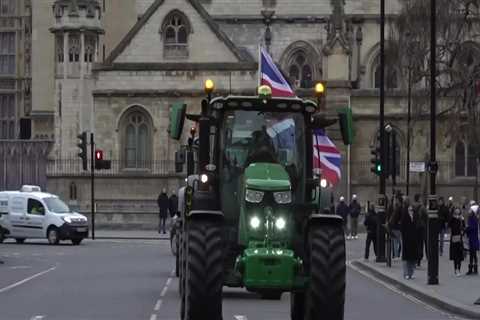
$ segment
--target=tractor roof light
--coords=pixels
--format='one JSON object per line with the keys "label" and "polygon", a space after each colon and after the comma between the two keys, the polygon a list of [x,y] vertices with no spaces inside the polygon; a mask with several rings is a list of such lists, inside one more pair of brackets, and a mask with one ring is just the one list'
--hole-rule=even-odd
{"label": "tractor roof light", "polygon": [[263,85],[258,88],[258,95],[261,100],[262,98],[265,104],[266,102],[266,100],[270,99],[272,96],[272,90],[270,86],[266,85]]}
{"label": "tractor roof light", "polygon": [[215,88],[215,84],[213,80],[209,79],[207,79],[204,84],[204,89],[206,94],[210,95],[214,90]]}
{"label": "tractor roof light", "polygon": [[325,92],[325,86],[322,82],[318,82],[315,86],[315,93],[316,97],[320,97],[324,96]]}

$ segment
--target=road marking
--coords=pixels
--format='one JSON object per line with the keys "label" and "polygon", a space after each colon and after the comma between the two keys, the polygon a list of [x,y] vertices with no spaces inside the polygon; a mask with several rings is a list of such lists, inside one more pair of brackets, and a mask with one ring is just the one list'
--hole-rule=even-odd
{"label": "road marking", "polygon": [[172,278],[168,278],[166,284],[167,287],[171,284],[172,280]]}
{"label": "road marking", "polygon": [[157,315],[156,314],[152,314],[150,317],[150,320],[156,320],[157,319]]}
{"label": "road marking", "polygon": [[13,267],[9,267],[9,269],[14,269],[12,270],[19,269],[29,269],[33,267],[29,266],[11,266]]}
{"label": "road marking", "polygon": [[168,288],[169,287],[165,286],[162,291],[161,293],[161,297],[164,297],[168,289]]}
{"label": "road marking", "polygon": [[32,316],[31,320],[41,320],[45,318],[45,316],[43,315],[38,315],[33,317]]}
{"label": "road marking", "polygon": [[0,289],[0,293],[3,293],[8,291],[25,283],[43,275],[56,269],[58,267],[56,266],[53,267],[48,269],[44,271],[40,272],[22,280],[12,284],[6,287]]}
{"label": "road marking", "polygon": [[437,312],[451,319],[460,320],[465,319],[441,310],[422,301],[413,296],[408,294],[401,291],[395,287],[377,278],[365,271],[352,264],[351,260],[346,262],[347,266],[365,277],[376,282],[381,285],[393,292],[405,298],[418,305],[422,306],[426,309],[432,312]]}
{"label": "road marking", "polygon": [[161,308],[163,301],[160,299],[159,299],[156,304],[154,308],[154,311],[159,311],[160,307]]}
{"label": "road marking", "polygon": [[176,271],[174,268],[171,273],[171,276],[175,276],[176,275]]}
{"label": "road marking", "polygon": [[234,315],[235,320],[248,320],[248,318],[246,316],[242,315]]}

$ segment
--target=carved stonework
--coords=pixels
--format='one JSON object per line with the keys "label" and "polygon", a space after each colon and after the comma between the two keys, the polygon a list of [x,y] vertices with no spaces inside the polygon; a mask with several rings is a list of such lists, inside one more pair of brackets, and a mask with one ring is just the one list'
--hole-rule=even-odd
{"label": "carved stonework", "polygon": [[93,3],[89,3],[91,4],[88,4],[87,8],[87,12],[86,14],[87,18],[94,18],[95,16],[95,9],[96,9],[94,4]]}
{"label": "carved stonework", "polygon": [[71,0],[68,10],[69,10],[69,17],[79,17],[79,9],[78,5],[77,0]]}
{"label": "carved stonework", "polygon": [[58,19],[62,18],[64,11],[62,6],[58,3],[56,3],[53,8],[55,18]]}

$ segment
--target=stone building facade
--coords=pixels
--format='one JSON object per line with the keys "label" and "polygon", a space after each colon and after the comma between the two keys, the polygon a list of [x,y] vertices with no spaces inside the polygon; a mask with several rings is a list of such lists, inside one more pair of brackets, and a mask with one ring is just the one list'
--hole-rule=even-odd
{"label": "stone building facade", "polygon": [[[378,130],[379,4],[374,0],[242,0],[123,0],[120,7],[117,0],[32,0],[33,10],[32,121],[33,138],[52,137],[54,141],[48,168],[48,190],[59,194],[84,210],[89,210],[89,182],[77,158],[76,135],[83,130],[95,133],[96,147],[103,150],[106,158],[113,160],[112,169],[101,173],[97,181],[98,199],[97,209],[105,212],[110,220],[121,219],[113,215],[120,211],[134,213],[155,211],[155,198],[163,185],[174,190],[183,178],[174,174],[173,158],[179,144],[168,139],[166,131],[170,105],[186,102],[190,111],[197,109],[203,96],[203,81],[210,77],[216,84],[216,94],[253,94],[257,83],[257,58],[259,45],[265,45],[296,87],[298,96],[309,97],[315,82],[321,80],[327,82],[327,108],[331,111],[340,106],[350,105],[354,112],[356,133],[355,144],[348,150],[341,146],[344,157],[342,182],[336,187],[338,195],[358,194],[362,201],[375,198],[377,181],[370,171],[370,146],[375,144]],[[449,141],[444,124],[449,118],[439,118],[438,153],[440,164],[439,193],[472,196],[474,176],[467,143],[463,141]],[[407,132],[406,123],[406,82],[391,67],[387,82],[386,117],[396,133],[399,156],[397,188],[405,189]],[[411,161],[423,161],[427,155],[429,126],[425,116],[417,116],[412,129]],[[411,173],[411,193],[425,193],[427,186],[425,174]],[[386,0],[387,15],[393,15],[401,8],[398,0]],[[338,131],[333,129],[328,133],[341,145]],[[130,222],[140,221],[145,216],[130,216]]]}

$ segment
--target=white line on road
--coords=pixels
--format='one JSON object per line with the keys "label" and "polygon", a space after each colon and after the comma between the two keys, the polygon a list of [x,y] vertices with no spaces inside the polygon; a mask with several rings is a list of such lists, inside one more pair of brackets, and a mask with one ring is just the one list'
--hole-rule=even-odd
{"label": "white line on road", "polygon": [[39,273],[33,275],[20,281],[19,281],[8,286],[0,289],[0,293],[4,293],[27,282],[43,275],[56,269],[58,267],[56,266],[53,267]]}
{"label": "white line on road", "polygon": [[33,317],[32,316],[31,320],[41,320],[45,318],[45,316],[43,315],[38,315]]}
{"label": "white line on road", "polygon": [[176,272],[174,268],[171,273],[171,276],[175,276],[176,274]]}
{"label": "white line on road", "polygon": [[248,320],[248,318],[246,316],[242,315],[234,315],[235,320]]}
{"label": "white line on road", "polygon": [[161,293],[161,297],[164,297],[168,289],[168,288],[169,287],[165,286],[162,291]]}
{"label": "white line on road", "polygon": [[172,280],[172,278],[168,278],[166,284],[167,287],[171,284]]}
{"label": "white line on road", "polygon": [[154,308],[154,311],[159,311],[160,307],[161,308],[163,301],[160,299],[159,299],[156,304]]}
{"label": "white line on road", "polygon": [[19,269],[29,269],[33,267],[29,266],[12,266],[10,267],[8,268],[10,269],[14,269],[12,270]]}
{"label": "white line on road", "polygon": [[150,320],[156,320],[157,319],[157,315],[156,314],[152,314],[150,317]]}

